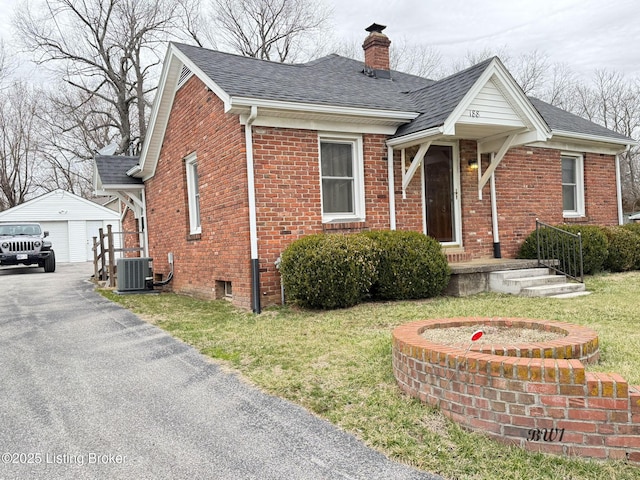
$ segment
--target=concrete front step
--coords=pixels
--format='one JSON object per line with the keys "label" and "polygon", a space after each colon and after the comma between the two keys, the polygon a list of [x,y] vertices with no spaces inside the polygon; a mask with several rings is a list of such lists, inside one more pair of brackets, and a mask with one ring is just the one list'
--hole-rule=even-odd
{"label": "concrete front step", "polygon": [[495,278],[504,279],[513,279],[526,277],[539,276],[549,275],[552,271],[548,268],[540,267],[535,268],[527,268],[495,271],[491,273]]}
{"label": "concrete front step", "polygon": [[584,291],[574,292],[555,295],[552,295],[546,298],[552,298],[565,299],[572,298],[589,295],[591,294],[591,292],[586,290]]}
{"label": "concrete front step", "polygon": [[489,276],[489,287],[490,291],[531,297],[544,296],[548,297],[553,296],[581,293],[585,290],[584,284],[578,283],[569,283],[564,275],[555,275],[552,270],[545,268],[526,268],[528,269],[508,270],[491,272]]}
{"label": "concrete front step", "polygon": [[572,293],[583,292],[585,291],[585,285],[582,283],[559,283],[561,284],[534,286],[523,288],[520,292],[520,296],[533,297],[548,297]]}

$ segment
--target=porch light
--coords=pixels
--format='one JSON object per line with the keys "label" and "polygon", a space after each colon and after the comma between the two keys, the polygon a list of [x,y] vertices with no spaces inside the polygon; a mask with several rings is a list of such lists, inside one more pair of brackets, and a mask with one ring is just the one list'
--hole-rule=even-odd
{"label": "porch light", "polygon": [[470,158],[468,161],[468,165],[470,169],[474,170],[478,169],[478,165],[477,158]]}

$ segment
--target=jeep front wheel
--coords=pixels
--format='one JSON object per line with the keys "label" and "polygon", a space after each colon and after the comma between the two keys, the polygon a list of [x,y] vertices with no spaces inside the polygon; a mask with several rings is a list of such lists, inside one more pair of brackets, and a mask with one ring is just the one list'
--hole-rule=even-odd
{"label": "jeep front wheel", "polygon": [[44,271],[48,273],[55,272],[56,263],[55,262],[55,255],[53,251],[52,250],[50,254],[44,261]]}

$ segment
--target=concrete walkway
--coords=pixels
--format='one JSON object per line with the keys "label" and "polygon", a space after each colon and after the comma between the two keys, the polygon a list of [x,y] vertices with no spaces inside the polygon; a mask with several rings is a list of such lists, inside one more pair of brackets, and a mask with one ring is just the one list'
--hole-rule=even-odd
{"label": "concrete walkway", "polygon": [[190,347],[99,296],[86,280],[92,271],[89,264],[59,264],[56,273],[46,274],[39,268],[0,268],[0,479],[313,479],[430,479],[441,478],[392,462],[334,426],[283,400],[262,393],[206,359]]}

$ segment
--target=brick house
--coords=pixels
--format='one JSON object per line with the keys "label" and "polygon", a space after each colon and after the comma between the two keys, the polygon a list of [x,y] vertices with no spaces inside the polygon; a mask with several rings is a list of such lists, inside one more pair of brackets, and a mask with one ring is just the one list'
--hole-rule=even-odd
{"label": "brick house", "polygon": [[[175,43],[169,45],[145,143],[136,165],[111,157],[97,159],[96,182],[118,169],[133,182],[121,185],[100,183],[102,191],[130,199],[131,213],[146,229],[149,256],[153,257],[155,272],[168,271],[167,253],[175,253],[174,291],[211,298],[230,296],[235,304],[258,311],[262,306],[280,303],[282,294],[275,260],[292,241],[306,235],[324,232],[355,232],[367,229],[399,229],[420,231],[439,239],[451,261],[498,257],[513,258],[525,237],[535,228],[535,218],[551,223],[572,222],[606,225],[621,223],[620,181],[617,155],[629,147],[630,139],[536,99],[527,97],[497,57],[438,81],[389,70],[389,40],[380,25],[373,24],[364,43],[364,63],[333,54],[305,64],[281,64]],[[136,201],[127,196],[133,184]]]}

